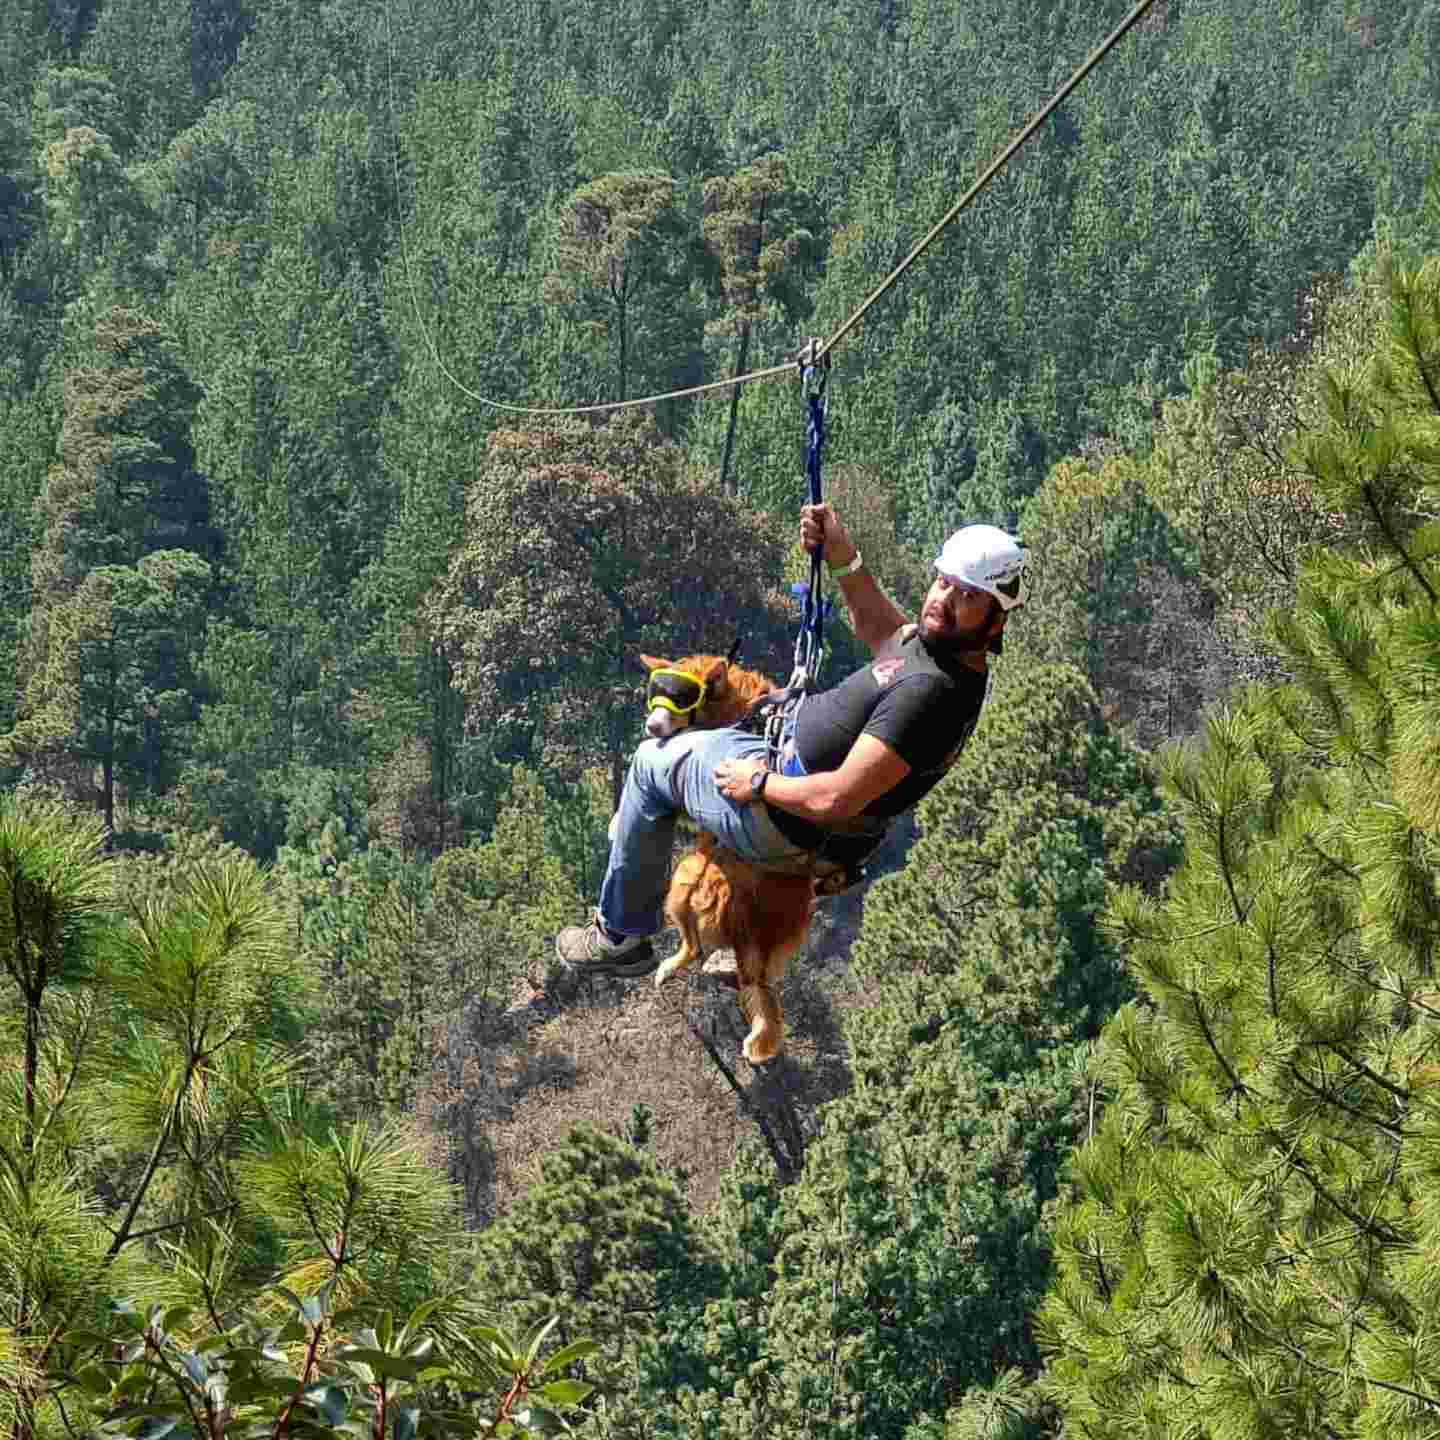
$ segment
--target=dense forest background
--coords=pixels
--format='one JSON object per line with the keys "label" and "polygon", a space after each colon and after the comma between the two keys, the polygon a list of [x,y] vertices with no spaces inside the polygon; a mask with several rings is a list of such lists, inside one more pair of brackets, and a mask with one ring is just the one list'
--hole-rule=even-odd
{"label": "dense forest background", "polygon": [[[791,380],[584,422],[509,415],[477,400],[557,407],[646,395],[781,362],[846,317],[1129,6],[1055,3],[448,0],[9,0],[0,28],[0,945],[0,1420],[21,1440],[80,1433],[192,1434],[304,1428],[410,1439],[444,1391],[452,1431],[518,1402],[482,1320],[516,1334],[557,1311],[555,1405],[595,1437],[1408,1436],[1437,1434],[1435,971],[1440,460],[1440,3],[1163,0],[835,356],[826,485],[886,587],[911,604],[948,529],[972,519],[1018,527],[1038,560],[1034,601],[1015,619],[978,735],[861,895],[823,913],[786,986],[790,1047],[761,1073],[738,1058],[739,1020],[714,982],[565,992],[548,941],[596,893],[613,799],[640,728],[638,655],[728,650],[780,676],[788,669],[804,407]],[[465,1382],[421,1369],[429,1345],[469,1358]],[[837,614],[831,678],[859,658]]]}

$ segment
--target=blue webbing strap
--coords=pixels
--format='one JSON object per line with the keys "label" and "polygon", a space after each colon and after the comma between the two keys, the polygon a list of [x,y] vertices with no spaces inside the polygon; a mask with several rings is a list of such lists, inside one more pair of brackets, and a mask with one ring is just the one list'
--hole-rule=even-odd
{"label": "blue webbing strap", "polygon": [[[826,416],[825,392],[828,370],[807,364],[802,370],[802,385],[808,412],[806,465],[810,504],[817,506],[823,502],[821,472],[822,455],[826,434],[825,426]],[[810,680],[815,680],[823,657],[823,623],[825,608],[821,596],[823,565],[821,549],[817,548],[811,555],[809,583],[805,590],[802,623],[796,649],[796,668],[803,668]]]}
{"label": "blue webbing strap", "polygon": [[[802,599],[802,619],[795,647],[794,670],[785,691],[759,703],[767,713],[765,728],[769,769],[779,769],[782,744],[793,727],[795,715],[817,679],[824,658],[823,622],[830,605],[820,596],[824,562],[819,547],[811,555],[809,584],[798,584],[792,588]],[[816,342],[812,341],[801,363],[802,389],[808,412],[806,467],[811,505],[823,503],[821,468],[826,416],[825,393],[829,367],[828,359],[817,364],[811,360]]]}

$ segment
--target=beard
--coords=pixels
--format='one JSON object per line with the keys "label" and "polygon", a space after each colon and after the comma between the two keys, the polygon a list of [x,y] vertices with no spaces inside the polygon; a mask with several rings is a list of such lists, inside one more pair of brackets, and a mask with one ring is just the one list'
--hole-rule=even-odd
{"label": "beard", "polygon": [[992,609],[984,620],[974,625],[962,627],[951,624],[937,626],[931,621],[928,625],[923,611],[920,623],[920,632],[927,646],[941,654],[957,657],[964,654],[972,654],[986,648],[993,637],[997,607],[992,603]]}

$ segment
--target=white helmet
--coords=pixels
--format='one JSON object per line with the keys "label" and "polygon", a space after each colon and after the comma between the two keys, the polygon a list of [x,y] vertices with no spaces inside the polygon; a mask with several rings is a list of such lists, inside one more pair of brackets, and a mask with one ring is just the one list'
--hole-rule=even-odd
{"label": "white helmet", "polygon": [[945,543],[935,563],[936,570],[948,578],[992,595],[1005,612],[1022,605],[1027,599],[1027,572],[1029,553],[1014,537],[994,526],[979,524],[965,527],[954,533]]}

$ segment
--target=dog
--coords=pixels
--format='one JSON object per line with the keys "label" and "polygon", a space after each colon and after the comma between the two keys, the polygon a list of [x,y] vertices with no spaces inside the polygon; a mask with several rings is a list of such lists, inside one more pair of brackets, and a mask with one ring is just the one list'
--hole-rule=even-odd
{"label": "dog", "polygon": [[[673,871],[664,906],[667,919],[681,932],[682,949],[658,968],[654,983],[660,985],[719,948],[733,948],[737,960],[734,983],[740,1008],[751,1027],[741,1047],[746,1060],[758,1066],[777,1056],[783,1042],[783,1011],[775,990],[788,960],[802,947],[809,930],[816,899],[814,876],[765,872],[719,846],[715,838],[702,830],[697,845],[680,857]],[[779,689],[765,676],[716,655],[695,655],[671,662],[642,654],[641,661],[651,675],[652,702],[645,718],[647,735],[663,739],[689,727],[718,728],[738,723],[756,700]],[[687,679],[702,687],[699,706],[681,714],[681,706],[695,699]]]}

